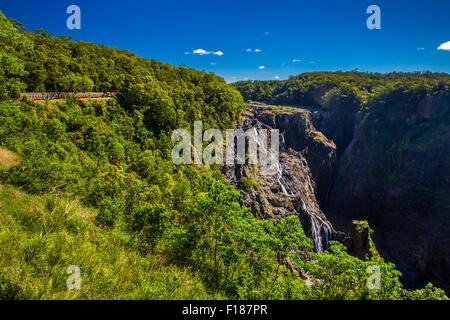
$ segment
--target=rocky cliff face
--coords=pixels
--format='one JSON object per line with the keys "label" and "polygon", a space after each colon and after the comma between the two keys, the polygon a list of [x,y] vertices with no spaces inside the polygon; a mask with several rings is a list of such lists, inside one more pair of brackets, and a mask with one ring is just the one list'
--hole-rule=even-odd
{"label": "rocky cliff face", "polygon": [[422,281],[431,281],[448,291],[450,283],[448,270],[450,265],[450,226],[448,216],[450,205],[450,140],[449,95],[416,95],[415,99],[409,95],[396,92],[392,95],[376,101],[370,110],[356,117],[354,136],[342,155],[328,204],[330,210],[356,219],[368,219],[375,231],[375,238],[377,245],[388,259],[397,264],[409,284],[418,284]]}
{"label": "rocky cliff face", "polygon": [[[269,175],[260,174],[258,165],[244,165],[224,166],[223,170],[229,183],[236,185],[243,193],[242,203],[252,208],[256,216],[278,220],[283,217],[294,214],[299,216],[306,234],[313,238],[316,250],[321,251],[328,247],[328,240],[340,237],[319,207],[316,198],[316,183],[314,179],[330,179],[333,160],[335,156],[335,145],[313,129],[310,123],[308,111],[296,108],[278,110],[269,110],[266,106],[249,105],[238,127],[246,131],[253,128],[280,129],[280,167],[277,174]],[[316,152],[309,154],[315,158],[323,157],[311,171],[309,161],[301,151],[309,148]],[[304,134],[310,129],[309,136]]]}
{"label": "rocky cliff face", "polygon": [[311,111],[301,108],[277,107],[270,107],[258,115],[258,119],[270,127],[279,129],[284,137],[286,146],[300,152],[307,161],[311,174],[312,179],[316,184],[315,193],[319,204],[323,204],[327,197],[328,192],[334,176],[337,151],[335,143],[331,140],[327,139],[325,135],[316,129],[312,122],[313,117]]}

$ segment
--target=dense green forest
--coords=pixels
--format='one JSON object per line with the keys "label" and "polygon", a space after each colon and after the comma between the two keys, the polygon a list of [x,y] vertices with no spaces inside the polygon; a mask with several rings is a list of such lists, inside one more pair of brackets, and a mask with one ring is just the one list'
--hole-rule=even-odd
{"label": "dense green forest", "polygon": [[[21,91],[118,91],[120,97],[103,100],[79,100],[73,99],[42,101],[0,102],[0,299],[315,299],[446,299],[443,291],[429,284],[424,289],[412,291],[403,289],[394,265],[384,262],[377,253],[362,260],[347,254],[343,244],[332,242],[329,251],[319,254],[314,252],[311,238],[306,237],[297,216],[291,216],[276,223],[254,218],[249,209],[238,205],[239,192],[227,184],[217,167],[174,165],[170,159],[171,142],[170,133],[174,128],[191,126],[193,120],[201,119],[207,127],[231,128],[236,124],[245,106],[241,94],[218,76],[187,68],[177,67],[138,57],[130,52],[83,42],[74,42],[66,37],[54,37],[45,31],[28,32],[17,22],[8,20],[0,12],[0,99],[17,97]],[[72,264],[81,267],[82,289],[71,291],[66,288],[66,268]],[[366,269],[375,264],[381,269],[381,290],[368,290]],[[310,276],[309,283],[287,265],[288,259]]]}
{"label": "dense green forest", "polygon": [[72,92],[81,91],[120,92],[123,98],[121,102],[124,106],[138,105],[146,123],[151,130],[172,129],[189,125],[195,118],[222,128],[231,127],[244,107],[240,94],[228,86],[222,78],[190,68],[176,67],[153,60],[144,59],[126,50],[120,50],[81,41],[75,42],[66,36],[53,38],[47,31],[37,30],[33,33],[24,31],[20,23],[8,20],[0,14],[0,40],[1,46],[0,57],[2,67],[0,71],[0,100],[19,96],[21,92]]}
{"label": "dense green forest", "polygon": [[233,84],[241,93],[245,100],[250,100],[279,105],[320,107],[327,110],[338,103],[350,103],[355,102],[366,106],[370,99],[397,90],[417,90],[424,89],[437,91],[442,90],[448,90],[450,79],[450,75],[445,73],[418,72],[406,73],[399,73],[395,72],[386,74],[336,71],[338,72],[313,72],[305,73],[295,76],[291,76],[286,80],[252,81],[240,81]]}

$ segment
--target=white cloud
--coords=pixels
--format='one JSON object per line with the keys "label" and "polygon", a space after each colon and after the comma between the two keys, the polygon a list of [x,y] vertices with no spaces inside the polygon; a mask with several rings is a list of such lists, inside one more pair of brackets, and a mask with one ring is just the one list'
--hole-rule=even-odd
{"label": "white cloud", "polygon": [[302,60],[300,59],[296,59],[296,58],[292,60],[293,63],[302,62]]}
{"label": "white cloud", "polygon": [[315,61],[309,61],[310,64],[315,64]]}
{"label": "white cloud", "polygon": [[265,66],[259,66],[258,69],[265,69]]}
{"label": "white cloud", "polygon": [[210,65],[215,66],[213,65],[217,65],[217,62],[210,62]]}
{"label": "white cloud", "polygon": [[192,53],[202,55],[209,54],[212,52],[208,51],[207,51],[203,49],[197,49],[192,51],[194,52]]}
{"label": "white cloud", "polygon": [[[195,49],[197,50],[193,50],[193,54],[204,55],[214,54],[215,55],[222,56],[224,53],[222,51],[218,51],[214,52],[215,51],[209,51],[202,49]],[[186,52],[185,53],[186,55]]]}
{"label": "white cloud", "polygon": [[437,49],[440,50],[450,51],[450,41],[448,41],[446,42],[441,44]]}
{"label": "white cloud", "polygon": [[185,51],[184,54],[187,55],[191,54],[191,52],[187,51]]}
{"label": "white cloud", "polygon": [[422,51],[426,49],[423,47],[418,47],[417,50]]}
{"label": "white cloud", "polygon": [[278,80],[280,78],[277,74],[274,78]]}
{"label": "white cloud", "polygon": [[247,47],[246,52],[252,52],[253,51],[257,53],[264,51],[260,49],[252,49],[248,48]]}

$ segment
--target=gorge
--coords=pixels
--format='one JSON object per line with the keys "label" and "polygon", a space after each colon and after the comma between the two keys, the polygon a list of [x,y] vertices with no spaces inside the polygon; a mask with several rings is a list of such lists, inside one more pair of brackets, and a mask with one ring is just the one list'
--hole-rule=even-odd
{"label": "gorge", "polygon": [[[259,121],[280,130],[285,140],[284,148],[296,153],[310,171],[310,175],[303,175],[302,183],[306,185],[309,178],[313,180],[315,197],[313,201],[321,217],[333,222],[331,237],[345,243],[351,253],[353,228],[352,220],[368,220],[370,226],[375,230],[373,237],[377,248],[384,258],[395,263],[403,275],[402,280],[405,285],[413,288],[421,286],[425,281],[433,281],[448,290],[449,247],[450,229],[448,218],[449,206],[450,149],[449,138],[449,91],[442,91],[429,95],[398,91],[390,92],[362,108],[360,101],[349,95],[344,99],[323,99],[329,88],[312,91],[309,107],[296,107],[264,106],[255,116]],[[261,86],[272,86],[273,96],[265,96],[264,103],[278,103],[286,89],[294,83],[289,80],[278,86],[262,82]],[[246,99],[257,99],[258,95],[249,94],[250,81],[235,84]],[[300,98],[294,94],[298,100],[293,105],[308,101],[308,97]],[[281,156],[282,167],[286,158]],[[301,210],[294,213],[301,215]],[[335,231],[337,224],[339,232]]]}

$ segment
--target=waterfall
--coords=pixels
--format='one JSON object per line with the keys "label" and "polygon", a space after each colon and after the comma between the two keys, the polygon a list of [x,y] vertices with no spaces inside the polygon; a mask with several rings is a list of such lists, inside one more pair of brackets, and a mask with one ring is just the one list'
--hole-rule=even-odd
{"label": "waterfall", "polygon": [[[329,238],[331,234],[331,229],[327,222],[326,222],[319,216],[309,210],[302,199],[302,210],[310,217],[311,225],[311,236],[314,242],[316,252],[320,252],[328,249],[329,245]],[[306,182],[310,193],[314,194],[314,189],[312,185],[309,173],[306,177]],[[307,163],[304,161],[302,161],[301,164],[303,168],[307,172]]]}
{"label": "waterfall", "polygon": [[[333,233],[333,228],[323,215],[315,199],[315,188],[308,164],[301,154],[297,155],[295,149],[291,153],[282,133],[257,119],[259,106],[254,106],[254,108],[241,123],[240,130],[246,130],[245,135],[249,140],[249,163],[258,165],[257,179],[264,191],[266,199],[272,208],[276,208],[276,215],[283,217],[293,214],[298,214],[301,218],[308,236],[312,238],[315,252],[321,253],[329,248],[329,241]],[[247,205],[260,202],[253,193],[247,193],[243,202]],[[300,203],[301,208],[297,208]],[[281,146],[279,143],[281,138]]]}
{"label": "waterfall", "polygon": [[[310,192],[313,193],[314,193],[314,189],[312,185],[311,180],[309,175],[307,175],[307,181],[309,189]],[[306,165],[304,161],[301,162],[303,169],[307,170],[306,169]]]}
{"label": "waterfall", "polygon": [[330,226],[320,217],[314,213],[310,212],[307,208],[305,203],[302,199],[302,210],[309,216],[311,223],[311,236],[313,240],[315,249],[319,253],[323,251],[323,250],[327,250],[329,246],[329,237],[331,233]]}
{"label": "waterfall", "polygon": [[[279,156],[279,152],[273,153],[271,147],[268,151],[267,144],[267,137],[263,138],[261,136],[256,128],[257,127],[253,127],[253,136],[254,136],[260,151],[260,153],[263,153],[269,157],[268,161],[265,165],[269,167],[268,169],[274,170],[273,166],[275,166],[277,178],[277,181],[280,186],[282,193],[286,195],[289,195],[286,188],[282,182],[283,169],[282,168],[278,158]],[[262,127],[261,126],[261,122],[257,121],[258,128]]]}
{"label": "waterfall", "polygon": [[[328,249],[328,243],[331,233],[331,229],[327,222],[326,222],[319,216],[307,208],[305,203],[302,199],[302,210],[309,216],[311,223],[311,236],[313,240],[315,249],[318,253]],[[267,143],[267,136],[263,138],[258,131],[261,127],[261,123],[256,119],[256,124],[253,128],[253,132],[252,136],[255,140],[261,154],[261,152],[268,156],[267,169],[274,170],[270,173],[276,173],[277,181],[283,194],[289,195],[285,186],[282,181],[283,171],[282,167],[279,161],[277,152],[274,153],[272,149],[268,150]],[[309,173],[306,178],[307,191],[314,195],[314,190]],[[307,164],[303,160],[301,164],[306,173],[308,171]]]}

